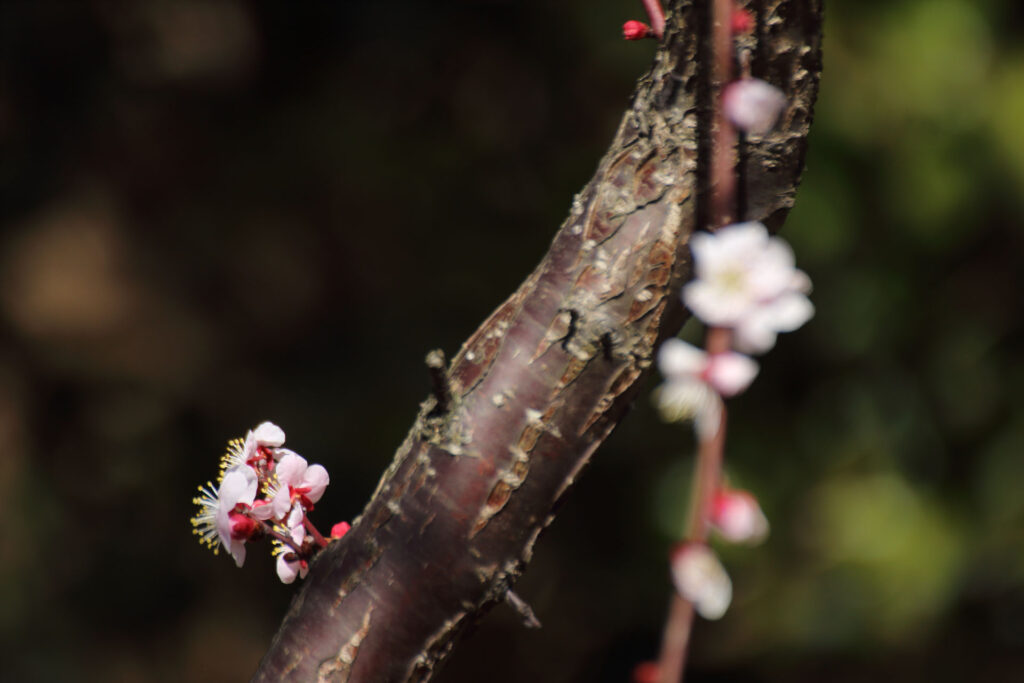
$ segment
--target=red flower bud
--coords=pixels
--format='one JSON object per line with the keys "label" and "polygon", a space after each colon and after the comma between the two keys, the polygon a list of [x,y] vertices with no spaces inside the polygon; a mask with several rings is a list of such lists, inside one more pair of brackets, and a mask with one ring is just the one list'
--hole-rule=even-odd
{"label": "red flower bud", "polygon": [[623,28],[623,35],[626,40],[639,40],[648,37],[652,35],[650,27],[645,23],[635,20],[625,21]]}
{"label": "red flower bud", "polygon": [[748,33],[754,28],[755,22],[752,14],[748,11],[744,9],[735,9],[732,14],[731,19],[731,27],[732,33],[736,35]]}
{"label": "red flower bud", "polygon": [[332,526],[330,537],[333,539],[340,539],[350,530],[351,526],[348,522],[342,521]]}
{"label": "red flower bud", "polygon": [[660,679],[660,671],[657,662],[651,661],[639,663],[633,670],[632,675],[632,683],[657,683]]}

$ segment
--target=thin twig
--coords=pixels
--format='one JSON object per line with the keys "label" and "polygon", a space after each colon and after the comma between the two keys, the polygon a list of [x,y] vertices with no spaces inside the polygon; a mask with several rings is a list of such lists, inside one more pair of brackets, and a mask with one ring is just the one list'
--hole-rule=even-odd
{"label": "thin twig", "polygon": [[660,0],[641,0],[651,22],[651,29],[656,38],[660,40],[663,36],[665,27],[665,15]]}

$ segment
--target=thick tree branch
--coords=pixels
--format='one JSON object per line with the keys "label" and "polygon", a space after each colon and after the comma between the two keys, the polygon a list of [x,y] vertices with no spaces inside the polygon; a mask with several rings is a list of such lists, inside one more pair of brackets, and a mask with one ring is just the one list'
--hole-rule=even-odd
{"label": "thick tree branch", "polygon": [[[640,82],[612,144],[591,181],[576,198],[545,259],[510,298],[468,339],[448,369],[444,403],[430,397],[362,515],[346,536],[320,553],[253,680],[261,681],[427,681],[465,628],[505,596],[528,562],[538,537],[591,455],[628,410],[660,340],[676,332],[684,319],[676,291],[688,275],[687,237],[704,223],[709,131],[706,1],[676,1],[652,69]],[[755,73],[782,87],[793,100],[777,132],[741,149],[749,217],[761,218],[777,229],[791,205],[802,164],[819,69],[820,0],[765,0],[757,3],[759,40],[752,39]]]}

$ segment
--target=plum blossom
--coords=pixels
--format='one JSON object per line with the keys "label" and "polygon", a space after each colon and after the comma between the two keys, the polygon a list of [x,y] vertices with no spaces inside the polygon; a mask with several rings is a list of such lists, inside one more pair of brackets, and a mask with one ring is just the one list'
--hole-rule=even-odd
{"label": "plum blossom", "polygon": [[731,602],[732,594],[732,583],[724,568],[714,552],[706,545],[699,543],[684,543],[675,550],[670,559],[671,573],[674,585],[681,596],[692,603],[697,613],[706,619],[715,620],[723,616]]}
{"label": "plum blossom", "polygon": [[[294,551],[292,547],[279,540],[275,540],[273,553],[277,556],[276,571],[281,581],[286,584],[293,583],[296,577],[304,578],[308,572],[308,564],[307,560]],[[278,525],[277,530],[285,534],[301,549],[306,539],[306,532],[304,526],[304,512],[301,506],[296,506],[289,514],[283,525]]]}
{"label": "plum blossom", "polygon": [[694,420],[697,434],[703,441],[717,433],[721,416],[721,396],[732,396],[746,389],[759,371],[757,363],[748,357],[732,352],[709,354],[679,339],[669,339],[662,345],[658,355],[658,366],[667,381],[657,389],[656,403],[665,420],[671,421]]}
{"label": "plum blossom", "polygon": [[712,500],[711,525],[723,538],[733,543],[758,544],[767,537],[769,530],[769,523],[757,501],[750,492],[726,489],[718,491]]}
{"label": "plum blossom", "polygon": [[320,464],[308,465],[306,460],[297,454],[289,451],[278,462],[275,475],[277,482],[272,501],[275,518],[284,518],[292,508],[293,503],[299,503],[299,507],[306,511],[313,510],[313,504],[321,498],[329,482],[329,476],[325,468]]}
{"label": "plum blossom", "polygon": [[727,85],[722,94],[723,111],[728,119],[739,129],[751,134],[764,134],[772,129],[787,104],[787,99],[782,91],[763,80],[754,78],[742,78]]}
{"label": "plum blossom", "polygon": [[258,530],[258,520],[268,519],[272,509],[266,505],[254,505],[258,484],[257,474],[251,467],[243,466],[230,470],[224,476],[218,488],[209,483],[199,489],[201,495],[192,501],[200,507],[200,512],[192,519],[193,533],[200,536],[200,542],[217,553],[220,547],[225,547],[241,568],[245,558],[245,542]]}
{"label": "plum blossom", "polygon": [[[304,458],[284,447],[285,435],[281,428],[270,422],[263,422],[241,439],[232,440],[220,464],[221,472],[216,485],[211,482],[199,487],[199,495],[192,500],[200,509],[190,522],[201,543],[217,554],[221,547],[225,548],[240,568],[245,561],[247,541],[266,536],[272,536],[279,578],[287,584],[306,575],[309,560],[328,543],[306,515],[321,498],[330,480],[326,469],[318,464],[309,466]],[[334,525],[330,540],[342,537],[350,527],[344,522]]]}
{"label": "plum blossom", "polygon": [[248,431],[245,439],[234,439],[229,442],[227,451],[221,459],[220,467],[222,474],[240,465],[246,464],[255,468],[261,460],[268,465],[273,460],[279,459],[289,450],[281,448],[285,441],[285,433],[280,427],[270,421],[265,421],[252,430]]}
{"label": "plum blossom", "polygon": [[783,239],[770,236],[762,223],[748,222],[723,227],[714,233],[695,234],[690,240],[695,263],[695,279],[683,287],[682,299],[693,313],[708,325],[733,328],[736,347],[745,352],[765,352],[774,345],[777,333],[797,329],[813,315],[813,306],[806,296],[810,289],[810,281],[806,274],[796,268],[792,250]]}

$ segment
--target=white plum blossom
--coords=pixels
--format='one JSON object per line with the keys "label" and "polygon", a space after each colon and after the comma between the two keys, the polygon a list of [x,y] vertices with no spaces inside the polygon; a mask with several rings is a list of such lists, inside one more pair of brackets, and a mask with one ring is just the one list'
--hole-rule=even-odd
{"label": "white plum blossom", "polygon": [[764,134],[772,129],[787,104],[787,99],[782,91],[763,80],[754,78],[742,78],[727,85],[722,94],[722,105],[725,116],[739,129],[751,134]]}
{"label": "white plum blossom", "polygon": [[792,250],[783,239],[770,236],[762,223],[748,222],[723,227],[714,233],[695,234],[690,239],[695,265],[695,279],[683,287],[682,299],[693,313],[708,325],[733,328],[736,348],[748,352],[764,352],[773,347],[777,333],[796,329],[813,315],[814,309],[806,295],[810,290],[810,281],[806,274],[796,268]]}
{"label": "white plum blossom", "polygon": [[302,509],[309,511],[322,496],[329,482],[329,476],[325,468],[320,464],[308,465],[306,460],[297,454],[289,451],[278,462],[275,473],[277,483],[272,502],[275,518],[284,518],[292,508],[293,503],[297,502]]}
{"label": "white plum blossom", "polygon": [[754,545],[764,540],[769,532],[769,523],[755,497],[746,491],[730,490],[726,489],[718,492],[712,500],[711,525],[723,538],[731,542]]}
{"label": "white plum blossom", "polygon": [[721,396],[733,396],[747,388],[758,372],[757,363],[748,357],[732,352],[709,354],[679,339],[668,339],[661,347],[658,354],[658,366],[667,381],[657,389],[656,400],[659,409],[665,419],[671,421],[693,419],[698,436],[703,440],[710,438],[718,431],[721,415]]}
{"label": "white plum blossom", "polygon": [[685,543],[678,547],[673,553],[670,559],[671,575],[676,589],[682,597],[692,603],[697,613],[706,619],[717,620],[724,615],[732,599],[732,584],[730,578],[714,552],[707,545],[700,543]]}

